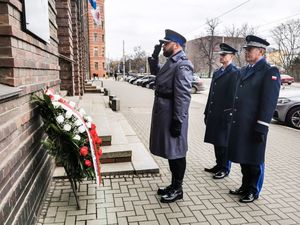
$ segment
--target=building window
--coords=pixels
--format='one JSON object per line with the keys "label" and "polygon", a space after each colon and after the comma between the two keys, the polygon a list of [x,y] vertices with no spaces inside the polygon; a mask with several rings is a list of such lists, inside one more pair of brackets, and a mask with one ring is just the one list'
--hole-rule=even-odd
{"label": "building window", "polygon": [[105,50],[103,46],[102,53],[103,58],[105,55]]}
{"label": "building window", "polygon": [[96,33],[94,33],[94,42],[97,42],[98,40],[98,34]]}
{"label": "building window", "polygon": [[105,63],[103,61],[103,69],[105,69]]}
{"label": "building window", "polygon": [[94,47],[94,56],[97,57],[98,55],[98,47]]}
{"label": "building window", "polygon": [[98,62],[94,62],[95,71],[96,70],[100,69],[99,68]]}
{"label": "building window", "polygon": [[105,36],[103,34],[102,36],[102,42],[106,41],[105,40]]}

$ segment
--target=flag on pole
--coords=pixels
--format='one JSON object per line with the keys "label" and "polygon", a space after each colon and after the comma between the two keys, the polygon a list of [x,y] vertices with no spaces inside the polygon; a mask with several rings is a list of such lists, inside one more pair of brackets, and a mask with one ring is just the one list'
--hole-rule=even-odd
{"label": "flag on pole", "polygon": [[93,9],[96,9],[97,8],[96,1],[97,0],[89,0],[90,3]]}
{"label": "flag on pole", "polygon": [[101,25],[101,22],[100,9],[98,6],[96,9],[91,8],[93,9],[91,9],[91,13],[93,17],[93,19],[96,25],[99,26]]}

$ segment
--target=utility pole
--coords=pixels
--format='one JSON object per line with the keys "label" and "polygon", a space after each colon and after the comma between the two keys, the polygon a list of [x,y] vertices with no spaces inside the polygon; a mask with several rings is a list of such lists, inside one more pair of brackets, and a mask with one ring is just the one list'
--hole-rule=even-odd
{"label": "utility pole", "polygon": [[146,56],[146,72],[147,76],[149,73],[149,69],[148,60]]}
{"label": "utility pole", "polygon": [[128,72],[131,72],[131,59],[129,59],[129,62],[128,69],[129,67]]}
{"label": "utility pole", "polygon": [[123,39],[123,78],[125,78],[125,43]]}

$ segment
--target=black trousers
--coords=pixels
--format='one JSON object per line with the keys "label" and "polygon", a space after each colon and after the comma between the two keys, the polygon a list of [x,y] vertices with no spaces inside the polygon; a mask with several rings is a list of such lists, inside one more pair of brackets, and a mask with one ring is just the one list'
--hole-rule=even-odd
{"label": "black trousers", "polygon": [[168,160],[169,164],[169,167],[172,174],[172,184],[176,186],[181,186],[182,184],[185,173],[186,167],[186,159],[184,156],[183,158],[175,159],[170,159]]}
{"label": "black trousers", "polygon": [[231,167],[231,163],[227,158],[227,147],[223,147],[214,145],[214,149],[215,153],[216,161],[217,166],[221,169],[219,170],[224,170],[229,172]]}
{"label": "black trousers", "polygon": [[241,188],[247,191],[252,192],[258,196],[262,188],[264,177],[264,164],[256,165],[245,164],[241,164],[241,171],[243,176],[242,179],[242,184]]}

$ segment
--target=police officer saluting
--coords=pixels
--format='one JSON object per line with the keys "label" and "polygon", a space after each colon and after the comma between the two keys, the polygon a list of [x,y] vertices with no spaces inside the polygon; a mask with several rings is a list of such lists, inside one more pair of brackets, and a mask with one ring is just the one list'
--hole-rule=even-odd
{"label": "police officer saluting", "polygon": [[[166,203],[172,202],[183,198],[183,194],[182,185],[186,167],[186,155],[188,148],[187,138],[188,126],[188,116],[191,97],[190,93],[192,85],[193,66],[186,56],[183,50],[186,40],[183,36],[176,32],[171,30],[166,30],[164,39],[160,40],[160,44],[156,45],[153,54],[148,60],[152,74],[156,75],[156,88],[152,116],[150,138],[150,150],[152,154],[168,159],[170,169],[172,176],[171,183],[168,187],[158,189],[157,194],[161,196],[161,202]],[[160,68],[158,64],[158,55],[163,45],[163,55],[168,58],[167,62]]]}
{"label": "police officer saluting", "polygon": [[205,117],[206,131],[204,141],[213,144],[216,160],[216,165],[212,168],[205,168],[206,172],[214,173],[213,178],[216,179],[221,179],[229,175],[231,163],[227,158],[227,150],[231,116],[236,87],[236,84],[238,76],[238,69],[231,63],[237,50],[225,43],[221,43],[220,46],[221,51],[219,52],[220,56],[220,62],[223,66],[215,71],[212,78],[209,95],[204,113]]}
{"label": "police officer saluting", "polygon": [[247,203],[252,202],[259,197],[263,182],[264,176],[264,172],[265,150],[270,121],[271,121],[276,105],[280,89],[280,76],[277,68],[269,65],[264,57],[266,49],[269,43],[265,40],[255,36],[251,35],[246,37],[245,58],[249,65],[241,69],[239,82],[235,99],[232,124],[229,141],[228,150],[228,159],[239,164],[240,162],[242,175],[242,183],[241,187],[235,190],[228,192],[233,195],[241,195],[240,202]]}

